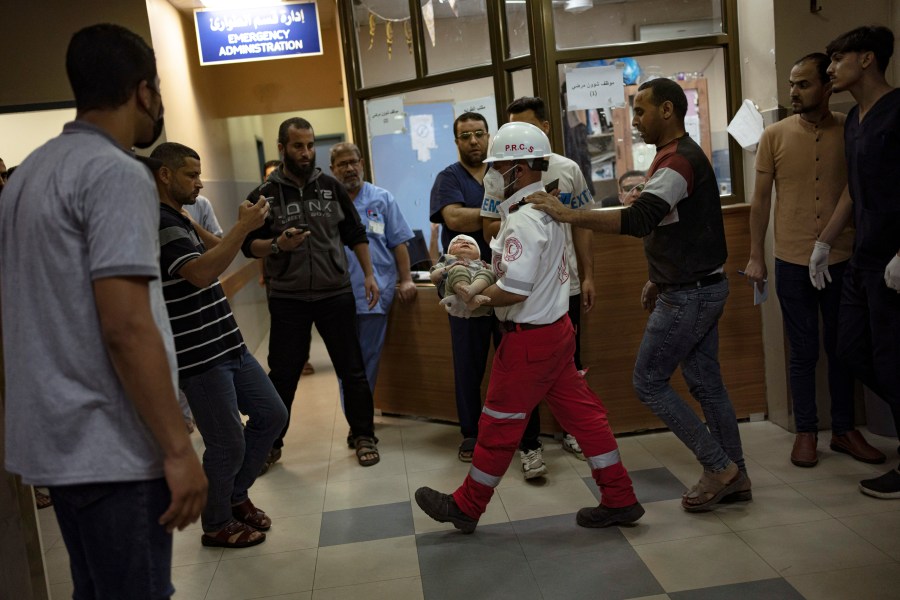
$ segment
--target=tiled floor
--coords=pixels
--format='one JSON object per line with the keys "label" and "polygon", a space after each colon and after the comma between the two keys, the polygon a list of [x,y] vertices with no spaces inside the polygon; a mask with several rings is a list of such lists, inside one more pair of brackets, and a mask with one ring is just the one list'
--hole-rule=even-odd
{"label": "tiled floor", "polygon": [[[827,450],[828,432],[820,434],[820,466],[800,470],[788,462],[793,435],[766,421],[740,425],[754,491],[753,503],[724,506],[711,513],[689,515],[680,509],[679,497],[700,475],[692,456],[669,432],[619,438],[620,448],[647,514],[635,527],[586,530],[575,525],[574,512],[580,507],[595,504],[597,491],[585,464],[564,453],[554,440],[545,439],[545,456],[551,473],[537,485],[524,482],[514,462],[474,535],[466,536],[425,516],[411,500],[414,490],[424,484],[449,492],[462,481],[468,467],[456,459],[457,427],[410,419],[377,417],[382,462],[375,467],[360,468],[345,442],[347,427],[339,408],[336,381],[320,342],[312,350],[317,373],[302,380],[284,456],[251,490],[253,500],[275,521],[265,544],[240,551],[201,547],[199,525],[175,535],[172,573],[178,600],[221,600],[263,598],[286,600],[526,599],[610,599],[675,600],[900,598],[900,502],[863,497],[856,489],[858,479],[881,473],[886,467],[866,465]],[[52,598],[71,597],[68,558],[51,509],[39,512]],[[897,440],[866,435],[896,463]]]}

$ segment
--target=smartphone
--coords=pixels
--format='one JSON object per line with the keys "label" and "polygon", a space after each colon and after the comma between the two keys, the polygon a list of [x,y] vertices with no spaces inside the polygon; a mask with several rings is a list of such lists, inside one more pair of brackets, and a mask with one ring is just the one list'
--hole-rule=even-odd
{"label": "smartphone", "polygon": [[305,223],[300,223],[302,224],[298,224],[294,225],[294,228],[298,230],[300,234],[305,233],[310,231],[309,225]]}

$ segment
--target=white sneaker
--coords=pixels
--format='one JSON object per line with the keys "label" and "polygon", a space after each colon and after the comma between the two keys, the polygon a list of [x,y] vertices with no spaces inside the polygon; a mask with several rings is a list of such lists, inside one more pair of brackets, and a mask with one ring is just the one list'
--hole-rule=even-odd
{"label": "white sneaker", "polygon": [[523,473],[526,480],[544,476],[547,472],[547,468],[543,460],[542,453],[542,448],[529,451],[519,451],[522,462]]}
{"label": "white sneaker", "polygon": [[561,441],[563,450],[572,454],[579,460],[585,461],[586,459],[577,441],[573,435],[566,433]]}

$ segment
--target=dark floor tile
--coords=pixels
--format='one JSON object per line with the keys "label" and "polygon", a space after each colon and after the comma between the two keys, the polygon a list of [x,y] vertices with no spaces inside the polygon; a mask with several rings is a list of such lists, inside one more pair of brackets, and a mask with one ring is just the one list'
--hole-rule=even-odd
{"label": "dark floor tile", "polygon": [[528,564],[523,558],[522,562],[514,565],[506,564],[501,567],[489,563],[483,563],[482,568],[459,571],[436,571],[428,573],[423,572],[421,576],[424,600],[542,600],[543,596]]}
{"label": "dark floor tile", "polygon": [[423,580],[427,574],[479,569],[489,566],[497,571],[527,564],[526,559],[518,539],[510,523],[504,523],[493,525],[479,526],[473,535],[463,534],[455,530],[421,534],[416,535],[417,548],[420,570]]}
{"label": "dark floor tile", "polygon": [[538,558],[529,562],[545,600],[620,600],[664,593],[664,590],[631,546],[624,539],[622,544],[609,544],[600,552],[584,552],[563,556]]}
{"label": "dark floor tile", "polygon": [[320,547],[412,535],[415,533],[410,502],[402,502],[389,504],[335,511],[323,512],[319,542]]}
{"label": "dark floor tile", "polygon": [[763,580],[676,592],[669,592],[668,594],[671,600],[732,600],[736,599],[745,600],[804,600],[804,596],[795,589],[785,580],[781,578]]}
{"label": "dark floor tile", "polygon": [[512,524],[527,559],[531,561],[541,558],[562,556],[584,552],[602,552],[608,550],[613,551],[621,547],[632,547],[617,527],[598,529],[585,528],[577,525],[573,514],[554,516],[515,521]]}
{"label": "dark floor tile", "polygon": [[[687,489],[666,467],[638,470],[629,472],[634,486],[636,496],[641,503],[646,503],[680,498]],[[596,498],[600,499],[600,493],[592,477],[584,477],[584,481]]]}

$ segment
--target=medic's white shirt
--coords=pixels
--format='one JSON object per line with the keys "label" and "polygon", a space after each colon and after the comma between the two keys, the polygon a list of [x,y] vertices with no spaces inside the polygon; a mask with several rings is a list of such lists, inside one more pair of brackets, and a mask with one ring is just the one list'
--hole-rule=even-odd
{"label": "medic's white shirt", "polygon": [[[559,199],[561,203],[573,209],[577,209],[594,201],[579,167],[575,162],[565,157],[554,153],[549,156],[548,170],[542,174],[542,184],[546,186],[556,182],[556,186],[559,190]],[[570,224],[561,224],[565,232],[566,257],[570,275],[570,295],[576,295],[581,293],[577,262]],[[500,218],[498,208],[502,201],[485,195],[480,212],[481,216],[495,219]]]}
{"label": "medic's white shirt", "polygon": [[535,324],[546,324],[553,323],[569,311],[569,274],[566,255],[566,237],[562,225],[527,203],[509,214],[509,208],[528,195],[543,189],[543,182],[536,182],[519,191],[497,207],[501,217],[501,227],[497,237],[491,240],[492,258],[492,267],[497,278],[497,284],[502,290],[527,297],[525,301],[506,307],[494,307],[498,320]]}

